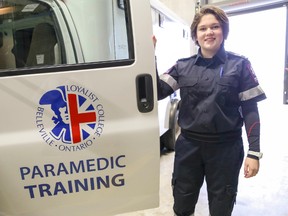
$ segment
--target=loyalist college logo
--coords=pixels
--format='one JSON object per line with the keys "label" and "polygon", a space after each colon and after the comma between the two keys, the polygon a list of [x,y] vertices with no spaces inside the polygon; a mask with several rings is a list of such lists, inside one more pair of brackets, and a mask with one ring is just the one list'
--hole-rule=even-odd
{"label": "loyalist college logo", "polygon": [[94,144],[96,140],[103,133],[104,125],[104,108],[99,99],[94,93],[83,87],[76,85],[67,85],[65,86],[60,86],[43,94],[40,99],[36,114],[36,123],[39,133],[44,141],[49,145],[57,148],[61,151],[68,151],[70,152],[83,150]]}

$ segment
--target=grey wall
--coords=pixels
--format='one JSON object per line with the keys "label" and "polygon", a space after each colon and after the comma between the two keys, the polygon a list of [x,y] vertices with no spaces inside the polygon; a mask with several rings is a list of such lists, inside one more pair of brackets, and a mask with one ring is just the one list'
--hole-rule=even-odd
{"label": "grey wall", "polygon": [[196,0],[158,0],[160,1],[164,4],[181,18],[186,21],[189,25],[191,24],[195,13],[195,6]]}

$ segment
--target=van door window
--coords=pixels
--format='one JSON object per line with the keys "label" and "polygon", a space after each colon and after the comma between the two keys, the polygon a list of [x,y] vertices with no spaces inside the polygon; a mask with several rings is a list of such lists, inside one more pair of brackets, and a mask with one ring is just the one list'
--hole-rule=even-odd
{"label": "van door window", "polygon": [[0,69],[12,69],[33,66],[53,65],[58,62],[61,62],[61,55],[56,55],[62,51],[59,46],[56,46],[58,41],[55,29],[55,23],[53,19],[53,12],[49,6],[49,5],[34,1],[29,1],[25,0],[19,1],[7,1],[3,0],[1,4],[0,19],[0,26],[3,44],[0,48],[0,56],[1,60],[0,65]]}
{"label": "van door window", "polygon": [[35,67],[40,68],[55,66],[66,66],[78,64],[112,62],[130,59],[133,59],[133,55],[131,41],[131,32],[127,29],[131,29],[129,25],[127,12],[125,8],[126,1],[112,0],[87,0],[83,1],[75,0],[68,0],[64,1],[60,0],[1,0],[0,5],[0,71],[13,71],[21,69],[21,74],[25,73],[25,69],[30,69]]}

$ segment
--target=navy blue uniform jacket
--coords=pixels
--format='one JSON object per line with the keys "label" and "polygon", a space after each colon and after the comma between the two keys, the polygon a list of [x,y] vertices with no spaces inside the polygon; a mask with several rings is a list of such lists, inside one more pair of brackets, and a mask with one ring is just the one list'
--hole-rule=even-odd
{"label": "navy blue uniform jacket", "polygon": [[181,103],[178,120],[180,127],[185,130],[198,133],[212,134],[223,133],[241,130],[243,123],[243,119],[241,107],[251,103],[255,103],[266,98],[265,94],[259,84],[248,59],[242,56],[226,51],[223,46],[212,59],[204,59],[199,52],[198,54],[188,58],[178,60],[174,66],[165,73],[158,77],[158,100],[163,99],[180,88]]}

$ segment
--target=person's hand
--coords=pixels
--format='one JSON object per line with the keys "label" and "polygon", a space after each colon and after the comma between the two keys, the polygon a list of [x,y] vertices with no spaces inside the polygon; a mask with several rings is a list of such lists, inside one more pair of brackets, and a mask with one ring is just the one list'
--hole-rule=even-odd
{"label": "person's hand", "polygon": [[257,174],[259,170],[260,164],[259,165],[259,160],[254,159],[252,158],[246,157],[244,164],[244,176],[245,178],[249,178],[257,175]]}
{"label": "person's hand", "polygon": [[157,39],[155,35],[154,34],[152,38],[153,42],[154,48],[156,47]]}

